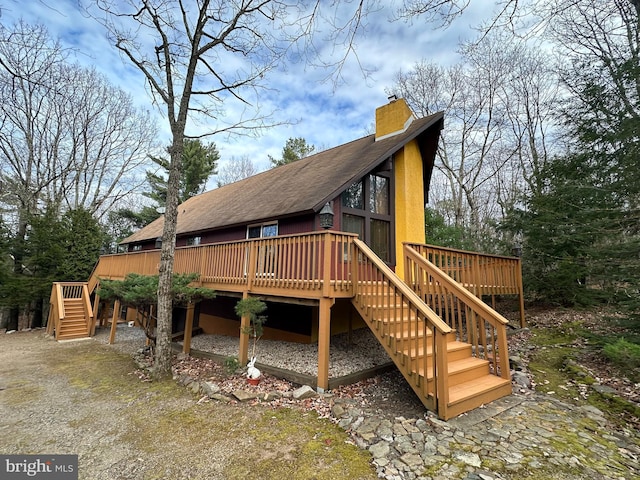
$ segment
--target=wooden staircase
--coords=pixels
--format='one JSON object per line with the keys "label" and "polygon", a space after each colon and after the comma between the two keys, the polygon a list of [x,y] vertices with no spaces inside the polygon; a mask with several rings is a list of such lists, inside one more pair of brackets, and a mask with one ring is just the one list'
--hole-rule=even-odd
{"label": "wooden staircase", "polygon": [[93,316],[86,282],[67,283],[57,282],[53,284],[50,304],[49,319],[47,325],[47,333],[55,336],[56,340],[70,340],[74,339],[87,338],[91,336],[91,328]]}
{"label": "wooden staircase", "polygon": [[58,326],[59,331],[56,336],[58,340],[65,340],[83,338],[89,337],[89,329],[86,321],[82,298],[66,298],[64,302],[65,317],[61,321]]}
{"label": "wooden staircase", "polygon": [[[358,279],[354,283],[355,294],[352,303],[378,339],[412,388],[428,409],[436,411],[441,418],[448,419],[512,393],[504,327],[506,321],[495,312],[496,317],[488,320],[467,307],[467,302],[475,303],[457,289],[465,289],[454,282],[456,313],[439,309],[444,314],[442,318],[410,288],[401,280],[362,242],[356,241],[357,254],[360,261],[358,267],[352,274]],[[450,318],[466,317],[465,321],[456,325],[462,329],[453,328],[446,321],[447,314]],[[439,292],[437,300],[454,305],[450,292]],[[495,340],[504,334],[504,342]],[[468,332],[472,329],[476,330],[472,335]]]}

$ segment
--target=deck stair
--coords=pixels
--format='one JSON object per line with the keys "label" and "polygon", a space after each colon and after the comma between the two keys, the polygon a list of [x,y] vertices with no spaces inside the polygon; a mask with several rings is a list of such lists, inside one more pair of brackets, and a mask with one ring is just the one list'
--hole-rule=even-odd
{"label": "deck stair", "polygon": [[[495,341],[503,332],[498,331],[507,320],[497,320],[498,329],[493,328],[494,318],[488,321],[468,308],[466,301],[473,303],[465,293],[453,292],[462,296],[463,300],[456,296],[456,305],[465,311],[450,312],[440,308],[441,313],[448,314],[450,318],[467,317],[469,321],[449,326],[446,316],[442,318],[415,292],[400,279],[362,242],[356,240],[357,256],[362,260],[353,274],[358,280],[354,284],[355,295],[352,303],[380,342],[412,388],[427,408],[436,411],[441,418],[448,419],[498,398],[512,393],[505,338],[505,343]],[[466,329],[475,329],[475,334],[469,335]],[[464,290],[453,283],[451,288]],[[485,354],[496,351],[499,355],[493,355]],[[444,297],[439,295],[439,302]]]}
{"label": "deck stair", "polygon": [[75,282],[71,283],[55,282],[52,289],[50,304],[49,319],[47,325],[47,333],[55,336],[56,340],[70,340],[74,339],[87,338],[91,336],[91,332],[93,316],[86,282]]}
{"label": "deck stair", "polygon": [[89,329],[85,317],[83,302],[81,298],[69,298],[64,300],[64,308],[66,314],[58,326],[59,330],[57,333],[58,340],[63,340],[84,338],[89,336]]}

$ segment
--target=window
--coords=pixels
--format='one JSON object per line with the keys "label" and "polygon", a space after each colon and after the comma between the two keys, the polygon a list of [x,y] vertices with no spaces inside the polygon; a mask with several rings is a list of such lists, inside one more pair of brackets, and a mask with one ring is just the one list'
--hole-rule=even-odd
{"label": "window", "polygon": [[[264,245],[264,244],[258,247],[257,257],[256,274],[258,276],[273,276],[275,271],[277,258],[276,246],[271,245]],[[247,231],[247,239],[253,239],[269,237],[274,237],[278,235],[278,226],[277,222],[248,226]]]}
{"label": "window", "polygon": [[382,172],[366,175],[361,181],[352,185],[344,191],[341,197],[342,213],[342,231],[358,234],[361,240],[365,241],[380,258],[389,264],[393,263],[392,238],[391,218],[392,204],[391,179],[390,173]]}
{"label": "window", "polygon": [[354,209],[363,209],[363,182],[361,181],[355,184],[351,185],[341,196],[342,202],[342,206]]}
{"label": "window", "polygon": [[200,236],[195,236],[193,237],[189,237],[187,240],[186,245],[189,246],[193,246],[200,245],[202,240]]}
{"label": "window", "polygon": [[278,223],[267,223],[269,224],[264,224],[249,226],[247,229],[247,239],[278,236]]}
{"label": "window", "polygon": [[132,247],[132,251],[141,251],[142,249],[142,245],[135,245]]}
{"label": "window", "polygon": [[389,178],[374,175],[370,175],[369,204],[369,212],[385,215],[389,215],[390,208],[389,201],[390,197],[389,186]]}

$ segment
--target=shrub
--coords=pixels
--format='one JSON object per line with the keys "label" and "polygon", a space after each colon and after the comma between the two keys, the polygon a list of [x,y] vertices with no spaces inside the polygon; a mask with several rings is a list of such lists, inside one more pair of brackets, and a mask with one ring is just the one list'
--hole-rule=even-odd
{"label": "shrub", "polygon": [[636,378],[640,377],[640,345],[635,343],[630,342],[623,338],[619,338],[615,343],[611,343],[604,346],[603,352],[606,357],[613,362],[626,369],[629,373],[631,379],[635,381]]}

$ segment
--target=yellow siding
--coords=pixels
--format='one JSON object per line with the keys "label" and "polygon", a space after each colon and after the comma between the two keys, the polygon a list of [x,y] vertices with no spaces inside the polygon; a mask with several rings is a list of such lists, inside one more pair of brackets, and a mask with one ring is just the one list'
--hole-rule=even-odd
{"label": "yellow siding", "polygon": [[396,253],[396,274],[404,280],[404,267],[402,242],[425,243],[424,206],[423,164],[417,141],[413,140],[395,155],[395,189]]}

